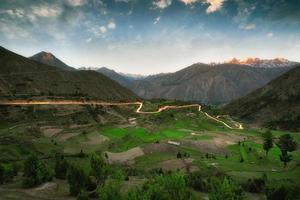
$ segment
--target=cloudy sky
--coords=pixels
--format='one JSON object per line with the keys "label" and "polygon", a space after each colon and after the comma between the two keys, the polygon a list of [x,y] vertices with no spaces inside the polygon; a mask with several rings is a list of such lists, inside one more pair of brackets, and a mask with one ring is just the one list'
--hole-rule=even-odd
{"label": "cloudy sky", "polygon": [[300,62],[300,0],[294,0],[1,0],[0,7],[0,45],[25,56],[30,56],[40,51],[51,52],[69,65],[77,67],[100,67],[105,66],[121,72],[145,74],[174,71],[198,62],[220,62],[235,57],[239,58],[254,57],[266,58],[283,57]]}

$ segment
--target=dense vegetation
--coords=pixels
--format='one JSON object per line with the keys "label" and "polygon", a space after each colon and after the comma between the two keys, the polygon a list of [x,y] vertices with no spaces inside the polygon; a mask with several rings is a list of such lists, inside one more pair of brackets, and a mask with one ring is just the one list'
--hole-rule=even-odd
{"label": "dense vegetation", "polygon": [[299,83],[300,79],[300,66],[295,68],[285,74],[274,80],[265,86],[253,92],[246,96],[231,103],[224,107],[224,110],[231,115],[234,115],[245,120],[245,121],[263,125],[268,127],[272,129],[278,129],[296,131],[300,131],[300,106],[300,87]]}

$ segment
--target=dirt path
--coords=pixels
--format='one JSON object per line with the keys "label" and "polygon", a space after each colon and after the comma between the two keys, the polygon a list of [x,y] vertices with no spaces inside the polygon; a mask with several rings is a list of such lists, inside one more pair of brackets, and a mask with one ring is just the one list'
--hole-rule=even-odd
{"label": "dirt path", "polygon": [[8,101],[2,100],[1,102],[0,100],[0,105],[12,106],[17,105],[91,105],[112,106],[120,106],[137,105],[138,107],[136,111],[134,112],[141,114],[156,114],[166,110],[179,109],[196,107],[197,108],[199,112],[203,112],[207,117],[217,122],[221,123],[227,127],[231,129],[244,129],[241,123],[235,123],[236,127],[233,127],[229,125],[223,121],[217,118],[212,116],[207,113],[202,111],[201,108],[202,108],[200,104],[193,104],[178,106],[169,106],[169,105],[161,107],[156,111],[141,111],[143,107],[143,102],[131,102],[121,103],[113,102],[91,101],[87,101],[63,100],[57,101],[59,100],[47,100],[43,101],[33,100],[18,100]]}

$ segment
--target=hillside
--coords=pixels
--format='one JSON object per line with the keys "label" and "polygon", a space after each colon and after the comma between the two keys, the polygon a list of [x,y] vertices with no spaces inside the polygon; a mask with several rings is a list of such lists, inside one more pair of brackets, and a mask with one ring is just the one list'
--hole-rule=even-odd
{"label": "hillside", "polygon": [[67,70],[75,70],[75,69],[69,66],[57,58],[51,53],[42,51],[42,52],[36,54],[28,58],[34,60],[41,63],[52,66],[60,68]]}
{"label": "hillside", "polygon": [[113,70],[109,69],[105,67],[101,67],[103,68],[96,69],[96,71],[101,73],[110,78],[113,80],[117,81],[120,84],[128,88],[130,88],[131,85],[133,81],[133,79],[126,76],[127,75],[122,75]]}
{"label": "hillside", "polygon": [[211,104],[219,104],[231,101],[232,100],[241,97],[266,84],[271,80],[279,76],[292,68],[290,67],[280,67],[272,68],[254,67],[245,65],[229,64],[208,65],[199,63],[186,68],[175,73],[163,74],[159,76],[153,76],[140,80],[134,82],[130,87],[130,89],[140,96],[148,99],[155,98],[176,99],[186,101],[196,101]]}
{"label": "hillside", "polygon": [[231,103],[224,107],[224,110],[230,114],[251,122],[269,126],[269,127],[274,128],[293,130],[300,131],[300,84],[299,86],[300,78],[300,65],[276,79],[272,81],[265,86],[253,92],[246,96]]}
{"label": "hillside", "polygon": [[137,98],[136,95],[127,89],[119,85],[119,84],[103,75],[93,71],[73,71],[60,69],[34,61],[11,52],[6,49],[1,47],[0,50],[0,98],[43,98],[51,97],[78,98],[82,97],[103,100],[132,100]]}

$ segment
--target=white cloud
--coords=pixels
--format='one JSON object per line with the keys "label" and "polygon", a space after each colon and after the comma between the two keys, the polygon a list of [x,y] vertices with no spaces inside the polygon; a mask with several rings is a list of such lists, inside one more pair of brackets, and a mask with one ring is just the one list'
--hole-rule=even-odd
{"label": "white cloud", "polygon": [[5,12],[10,15],[10,16],[15,17],[21,18],[24,17],[25,11],[22,9],[14,9],[10,10],[6,10]]}
{"label": "white cloud", "polygon": [[157,0],[153,2],[153,5],[160,9],[163,9],[171,5],[172,4],[172,0]]}
{"label": "white cloud", "polygon": [[115,29],[116,27],[116,23],[112,21],[108,23],[107,28],[110,29]]}
{"label": "white cloud", "polygon": [[198,0],[179,0],[181,1],[187,5],[190,4],[200,1]]}
{"label": "white cloud", "polygon": [[77,6],[81,6],[85,4],[86,2],[86,0],[68,0],[68,3],[72,6],[76,7]]}
{"label": "white cloud", "polygon": [[51,5],[46,4],[38,6],[33,6],[31,7],[32,11],[33,14],[39,17],[54,17],[59,16],[62,12],[63,11],[62,8],[56,5]]}
{"label": "white cloud", "polygon": [[101,26],[99,29],[102,34],[106,33],[107,32],[107,28],[105,26]]}
{"label": "white cloud", "polygon": [[4,23],[0,21],[0,32],[4,34],[6,38],[10,39],[14,39],[27,38],[31,36],[29,32],[26,30],[22,28],[9,23]]}
{"label": "white cloud", "polygon": [[210,5],[209,6],[206,11],[208,14],[211,13],[215,12],[221,9],[225,0],[205,0],[206,3]]}
{"label": "white cloud", "polygon": [[242,27],[244,30],[252,30],[256,28],[256,25],[254,24],[249,24]]}
{"label": "white cloud", "polygon": [[153,23],[155,25],[160,21],[161,17],[160,16],[156,18],[155,19]]}
{"label": "white cloud", "polygon": [[275,35],[271,32],[269,32],[268,34],[267,32],[267,37],[270,38],[271,38]]}
{"label": "white cloud", "polygon": [[86,41],[88,43],[90,43],[92,40],[92,38],[87,38]]}

